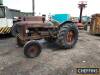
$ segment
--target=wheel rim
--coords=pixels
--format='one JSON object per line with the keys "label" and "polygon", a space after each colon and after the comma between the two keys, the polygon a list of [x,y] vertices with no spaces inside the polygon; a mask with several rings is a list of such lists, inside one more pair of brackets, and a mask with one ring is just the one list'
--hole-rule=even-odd
{"label": "wheel rim", "polygon": [[37,46],[33,46],[28,49],[28,53],[30,57],[35,57],[37,52],[38,48]]}
{"label": "wheel rim", "polygon": [[72,44],[72,43],[74,39],[74,30],[73,32],[72,30],[68,32],[67,35],[67,39],[66,40],[68,44]]}

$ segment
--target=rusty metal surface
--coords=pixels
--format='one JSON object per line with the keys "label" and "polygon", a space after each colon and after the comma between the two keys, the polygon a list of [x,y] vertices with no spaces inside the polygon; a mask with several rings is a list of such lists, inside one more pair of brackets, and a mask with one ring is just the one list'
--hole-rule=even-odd
{"label": "rusty metal surface", "polygon": [[24,26],[31,27],[37,27],[50,28],[57,28],[59,26],[55,25],[57,26],[48,26],[47,23],[44,23],[40,21],[24,21],[16,23],[21,26],[26,25]]}
{"label": "rusty metal surface", "polygon": [[92,17],[96,17],[96,16],[100,17],[100,13],[96,13],[98,14],[93,14]]}
{"label": "rusty metal surface", "polygon": [[41,22],[43,21],[20,21],[22,22],[17,22],[18,25],[45,25],[46,23]]}
{"label": "rusty metal surface", "polygon": [[[25,42],[29,40],[37,40],[42,39],[46,37],[50,37],[50,33],[51,35],[50,31],[47,30],[51,30],[51,31],[58,28],[58,25],[51,25],[47,24],[50,22],[44,22],[43,24],[43,16],[35,16],[33,17],[24,17],[26,18],[22,21],[15,23],[18,25],[19,25],[20,30],[19,31],[19,35],[21,38],[20,39],[25,41]],[[54,36],[54,33],[52,33],[52,36]],[[28,32],[25,31],[28,30]]]}
{"label": "rusty metal surface", "polygon": [[100,34],[100,14],[96,14],[92,15],[92,17],[90,25],[90,33],[93,34]]}
{"label": "rusty metal surface", "polygon": [[39,24],[40,25],[44,25],[46,23],[43,23],[42,18],[44,17],[40,16],[29,16],[27,17],[23,17],[23,20],[19,22],[16,23],[19,25],[33,25],[31,24],[35,25]]}
{"label": "rusty metal surface", "polygon": [[44,17],[40,16],[26,16],[28,17],[24,17],[25,21],[42,21],[42,18]]}

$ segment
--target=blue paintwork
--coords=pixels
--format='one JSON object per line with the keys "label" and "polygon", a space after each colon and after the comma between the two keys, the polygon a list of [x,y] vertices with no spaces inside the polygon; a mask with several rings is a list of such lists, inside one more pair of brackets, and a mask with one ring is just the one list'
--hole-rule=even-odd
{"label": "blue paintwork", "polygon": [[52,19],[60,23],[62,23],[66,21],[69,21],[70,19],[70,15],[68,14],[55,14],[51,16]]}

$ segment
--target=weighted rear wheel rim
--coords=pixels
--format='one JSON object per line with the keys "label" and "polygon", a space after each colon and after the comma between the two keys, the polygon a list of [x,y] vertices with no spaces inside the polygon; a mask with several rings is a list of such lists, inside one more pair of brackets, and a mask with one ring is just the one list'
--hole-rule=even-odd
{"label": "weighted rear wheel rim", "polygon": [[28,49],[28,53],[30,57],[35,57],[37,55],[38,47],[37,46],[33,46]]}
{"label": "weighted rear wheel rim", "polygon": [[66,40],[69,45],[73,43],[74,39],[75,36],[74,31],[70,30],[67,34],[67,36]]}

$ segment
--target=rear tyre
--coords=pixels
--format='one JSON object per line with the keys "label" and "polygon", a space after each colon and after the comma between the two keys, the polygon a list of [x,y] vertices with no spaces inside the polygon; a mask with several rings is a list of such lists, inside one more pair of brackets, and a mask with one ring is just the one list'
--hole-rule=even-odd
{"label": "rear tyre", "polygon": [[24,41],[19,38],[19,36],[16,36],[17,45],[20,47],[23,47],[24,45]]}
{"label": "rear tyre", "polygon": [[32,42],[28,42],[24,47],[24,55],[29,58],[34,58],[40,55],[41,51],[41,47],[40,44],[34,41],[30,41]]}
{"label": "rear tyre", "polygon": [[74,47],[78,39],[78,31],[77,27],[74,27],[69,24],[71,23],[67,23],[61,27],[60,28],[59,30],[57,42],[60,47],[65,49],[69,49]]}

